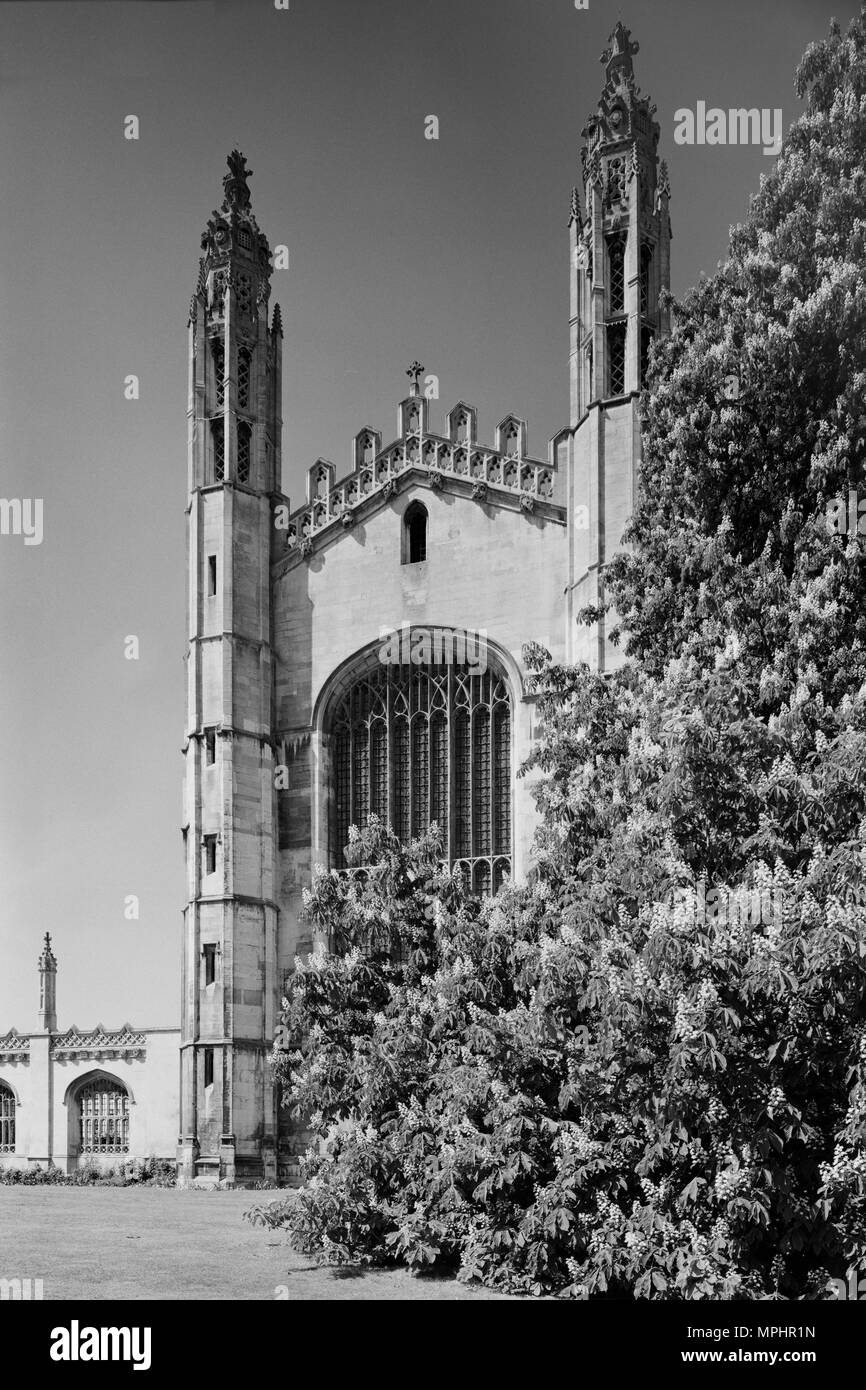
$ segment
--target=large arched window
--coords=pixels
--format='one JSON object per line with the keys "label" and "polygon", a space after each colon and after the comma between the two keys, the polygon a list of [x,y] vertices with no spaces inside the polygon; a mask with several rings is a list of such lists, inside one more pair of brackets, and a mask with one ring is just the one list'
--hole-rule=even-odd
{"label": "large arched window", "polygon": [[0,1081],[0,1152],[10,1153],[15,1151],[15,1133],[16,1103],[14,1094],[9,1086]]}
{"label": "large arched window", "polygon": [[80,1153],[85,1154],[127,1153],[129,1148],[129,1097],[126,1088],[119,1082],[106,1077],[102,1077],[86,1084],[80,1089],[77,1099],[79,1113]]}
{"label": "large arched window", "polygon": [[[365,670],[343,684],[331,703],[328,721],[331,760],[330,831],[332,864],[343,868],[350,825],[364,826],[370,812],[379,816],[404,842],[424,832],[434,820],[443,834],[443,857],[464,869],[475,892],[494,893],[511,870],[511,705],[506,677],[488,658],[486,670],[471,661],[436,660],[446,650],[461,657],[464,653],[448,644],[468,640],[444,630],[416,630],[395,635],[400,661],[383,666],[375,653]],[[425,640],[433,661],[416,665],[411,656],[422,654]]]}

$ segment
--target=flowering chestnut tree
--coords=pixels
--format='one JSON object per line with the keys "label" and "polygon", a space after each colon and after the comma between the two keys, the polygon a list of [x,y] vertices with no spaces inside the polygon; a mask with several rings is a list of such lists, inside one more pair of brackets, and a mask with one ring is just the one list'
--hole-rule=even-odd
{"label": "flowering chestnut tree", "polygon": [[439,862],[436,831],[405,847],[375,821],[353,837],[352,854],[365,875],[317,877],[306,910],[334,948],[299,964],[284,1007],[285,1045],[273,1058],[287,1104],[313,1131],[304,1190],[251,1213],[323,1260],[442,1268],[517,1293],[673,1299],[820,1298],[866,1251],[866,539],[826,525],[828,507],[862,486],[866,446],[866,170],[866,22],[862,13],[844,37],[837,27],[804,55],[797,82],[808,103],[717,274],[684,299],[671,336],[656,347],[643,409],[644,464],[629,550],[609,567],[609,596],[622,621],[628,664],[609,678],[557,665],[537,646],[524,653],[543,731],[532,763],[541,820],[531,881],[478,903]]}

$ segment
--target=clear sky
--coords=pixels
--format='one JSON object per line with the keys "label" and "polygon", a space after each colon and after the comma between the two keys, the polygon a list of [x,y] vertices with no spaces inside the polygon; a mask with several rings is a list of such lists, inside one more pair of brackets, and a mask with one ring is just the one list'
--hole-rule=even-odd
{"label": "clear sky", "polygon": [[[60,1026],[177,1023],[182,887],[180,822],[184,704],[184,533],[188,310],[204,221],[221,200],[226,153],[237,145],[249,158],[254,211],[271,244],[288,244],[291,264],[273,277],[284,320],[284,489],[300,503],[305,469],[321,454],[346,471],[350,437],[365,423],[390,433],[413,357],[442,382],[435,424],[459,397],[477,405],[482,439],[510,409],[528,418],[530,451],[545,456],[547,438],[567,422],[568,211],[572,184],[580,180],[580,130],[602,87],[599,56],[618,17],[640,43],[635,76],[656,103],[672,183],[672,273],[676,293],[714,269],[771,160],[754,147],[674,146],[674,110],[707,105],[782,108],[785,128],[798,112],[792,74],[805,45],[825,34],[832,13],[846,26],[857,0],[592,0],[583,12],[570,0],[291,0],[288,12],[265,0],[0,3],[0,497],[44,499],[43,543],[25,547],[22,536],[0,536],[0,1032],[36,1026],[36,959],[45,930],[55,938]],[[124,140],[124,117],[139,116],[140,140]],[[124,400],[126,375],[140,377],[140,400]],[[439,116],[440,140],[424,139],[426,115]],[[140,660],[124,659],[124,637],[139,637]],[[139,921],[124,920],[126,896],[140,898]]]}

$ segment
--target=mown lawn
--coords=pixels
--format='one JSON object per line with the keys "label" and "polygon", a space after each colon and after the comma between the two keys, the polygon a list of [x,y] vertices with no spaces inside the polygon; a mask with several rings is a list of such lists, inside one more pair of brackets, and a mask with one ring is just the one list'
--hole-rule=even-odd
{"label": "mown lawn", "polygon": [[264,1192],[118,1188],[5,1188],[0,1189],[0,1278],[43,1278],[45,1299],[113,1300],[274,1300],[280,1287],[287,1286],[289,1300],[444,1300],[495,1299],[506,1296],[466,1286],[449,1279],[413,1278],[408,1273],[322,1268],[294,1252],[284,1239],[242,1220],[243,1211],[278,1194]]}

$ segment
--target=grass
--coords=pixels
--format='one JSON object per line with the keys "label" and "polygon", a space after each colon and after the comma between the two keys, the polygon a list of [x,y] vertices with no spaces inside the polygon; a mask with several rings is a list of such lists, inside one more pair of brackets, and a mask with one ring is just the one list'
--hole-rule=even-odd
{"label": "grass", "polygon": [[288,1287],[288,1300],[447,1300],[498,1299],[507,1296],[440,1278],[414,1278],[406,1272],[324,1268],[295,1253],[280,1235],[253,1227],[241,1217],[246,1208],[279,1195],[265,1192],[126,1188],[0,1187],[0,1278],[43,1278],[45,1300],[275,1300],[279,1286]]}

